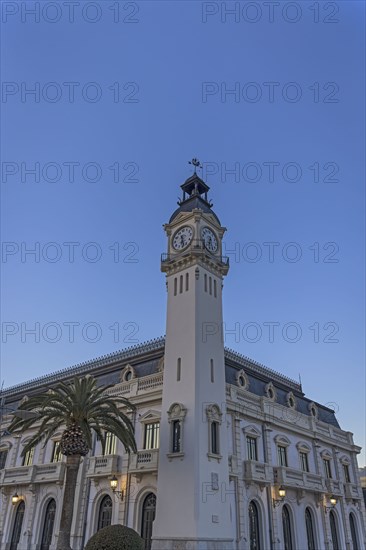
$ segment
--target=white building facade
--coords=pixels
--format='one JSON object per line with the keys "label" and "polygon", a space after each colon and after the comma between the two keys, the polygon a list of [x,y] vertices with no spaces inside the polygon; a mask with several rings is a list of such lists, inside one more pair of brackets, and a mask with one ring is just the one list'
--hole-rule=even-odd
{"label": "white building facade", "polygon": [[[1,550],[54,550],[61,513],[65,465],[59,451],[60,432],[43,448],[41,444],[23,458],[19,454],[32,433],[14,437],[5,431],[10,418],[6,412],[17,407],[22,399],[78,375],[92,374],[103,384],[113,384],[108,393],[126,397],[137,406],[132,417],[138,450],[136,454],[126,454],[121,443],[109,435],[104,456],[99,441],[94,441],[93,449],[81,464],[76,492],[72,538],[73,550],[82,550],[90,537],[105,525],[120,523],[133,528],[144,538],[146,550],[360,550],[365,548],[365,509],[358,474],[357,455],[361,449],[354,444],[351,432],[341,430],[333,411],[307,398],[298,383],[231,350],[224,348],[222,333],[222,299],[223,279],[229,271],[228,259],[222,256],[221,242],[225,231],[207,198],[209,187],[195,174],[182,185],[183,197],[165,228],[168,241],[167,253],[162,256],[162,271],[166,273],[168,302],[166,336],[8,389],[4,390],[0,450],[0,486],[2,493],[0,520]],[[110,481],[115,477],[119,483],[114,493]]]}

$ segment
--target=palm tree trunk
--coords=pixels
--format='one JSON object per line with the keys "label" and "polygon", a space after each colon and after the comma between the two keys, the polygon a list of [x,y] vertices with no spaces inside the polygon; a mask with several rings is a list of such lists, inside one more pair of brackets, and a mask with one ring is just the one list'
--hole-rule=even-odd
{"label": "palm tree trunk", "polygon": [[66,478],[65,483],[61,518],[56,550],[71,550],[70,539],[73,516],[75,493],[77,482],[77,478],[81,456],[79,455],[74,455],[72,456],[67,456],[66,461]]}

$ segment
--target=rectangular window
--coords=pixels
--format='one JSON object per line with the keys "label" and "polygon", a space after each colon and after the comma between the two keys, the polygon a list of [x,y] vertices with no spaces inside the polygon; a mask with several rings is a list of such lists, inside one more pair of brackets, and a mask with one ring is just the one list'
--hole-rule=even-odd
{"label": "rectangular window", "polygon": [[172,423],[172,452],[175,453],[180,452],[181,448],[181,430],[180,421],[175,419]]}
{"label": "rectangular window", "polygon": [[62,460],[62,456],[60,448],[60,441],[55,441],[57,442],[54,442],[52,454],[51,458],[51,462],[54,463],[59,462]]}
{"label": "rectangular window", "polygon": [[177,363],[177,381],[180,381],[181,377],[181,358],[178,358]]}
{"label": "rectangular window", "polygon": [[248,436],[247,437],[246,439],[247,443],[247,454],[248,460],[253,460],[257,461],[258,460],[257,451],[257,442],[256,438]]}
{"label": "rectangular window", "polygon": [[1,450],[0,451],[0,470],[5,468],[5,466],[7,458],[8,451],[7,449],[3,450],[5,449]]}
{"label": "rectangular window", "polygon": [[207,274],[204,274],[204,289],[206,293],[207,291]]}
{"label": "rectangular window", "polygon": [[308,457],[308,453],[304,452],[300,452],[300,460],[301,470],[305,472],[309,472]]}
{"label": "rectangular window", "polygon": [[217,295],[217,283],[215,279],[214,280],[214,296],[216,299]]}
{"label": "rectangular window", "polygon": [[106,455],[112,455],[116,454],[116,448],[117,440],[115,435],[109,432],[108,431],[105,435],[105,449],[103,454]]}
{"label": "rectangular window", "polygon": [[28,450],[24,456],[23,461],[23,466],[29,466],[33,464],[34,452],[34,447],[33,447],[29,450]]}
{"label": "rectangular window", "polygon": [[349,465],[347,464],[343,464],[343,467],[344,475],[346,483],[350,483],[351,482],[349,469]]}
{"label": "rectangular window", "polygon": [[331,467],[330,460],[326,459],[323,459],[325,474],[325,476],[329,479],[333,478],[332,477]]}
{"label": "rectangular window", "polygon": [[144,449],[158,449],[159,447],[159,439],[160,425],[159,421],[154,423],[146,424],[145,427],[144,445]]}
{"label": "rectangular window", "polygon": [[287,451],[286,447],[282,446],[278,446],[278,462],[279,466],[283,466],[287,467]]}
{"label": "rectangular window", "polygon": [[218,430],[219,426],[217,422],[213,421],[211,424],[211,450],[212,454],[219,454],[219,439]]}
{"label": "rectangular window", "polygon": [[189,273],[186,273],[186,285],[185,290],[188,291],[189,289]]}
{"label": "rectangular window", "polygon": [[177,295],[177,278],[174,278],[174,295]]}

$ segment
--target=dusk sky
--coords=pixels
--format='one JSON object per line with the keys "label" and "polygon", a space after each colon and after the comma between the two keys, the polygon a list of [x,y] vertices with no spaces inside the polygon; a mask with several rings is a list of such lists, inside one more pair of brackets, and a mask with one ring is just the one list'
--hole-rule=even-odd
{"label": "dusk sky", "polygon": [[[2,341],[1,378],[5,388],[165,334],[166,293],[164,275],[160,271],[160,253],[167,251],[163,226],[177,206],[181,183],[193,173],[188,161],[197,156],[203,165],[200,175],[207,181],[216,214],[227,228],[224,251],[232,264],[224,288],[225,345],[293,379],[301,379],[306,396],[335,410],[342,429],[354,432],[357,445],[365,447],[365,200],[364,186],[365,4],[361,1],[319,2],[115,2],[107,0],[102,2],[2,2],[2,181]],[[359,465],[366,464],[364,450]]]}

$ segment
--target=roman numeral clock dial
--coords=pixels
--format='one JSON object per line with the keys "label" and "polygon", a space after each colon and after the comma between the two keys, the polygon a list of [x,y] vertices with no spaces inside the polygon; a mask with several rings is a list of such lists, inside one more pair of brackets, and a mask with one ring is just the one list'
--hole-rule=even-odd
{"label": "roman numeral clock dial", "polygon": [[193,229],[189,226],[185,226],[181,228],[174,234],[172,242],[173,248],[176,250],[181,250],[185,248],[189,245],[192,240],[193,234]]}

